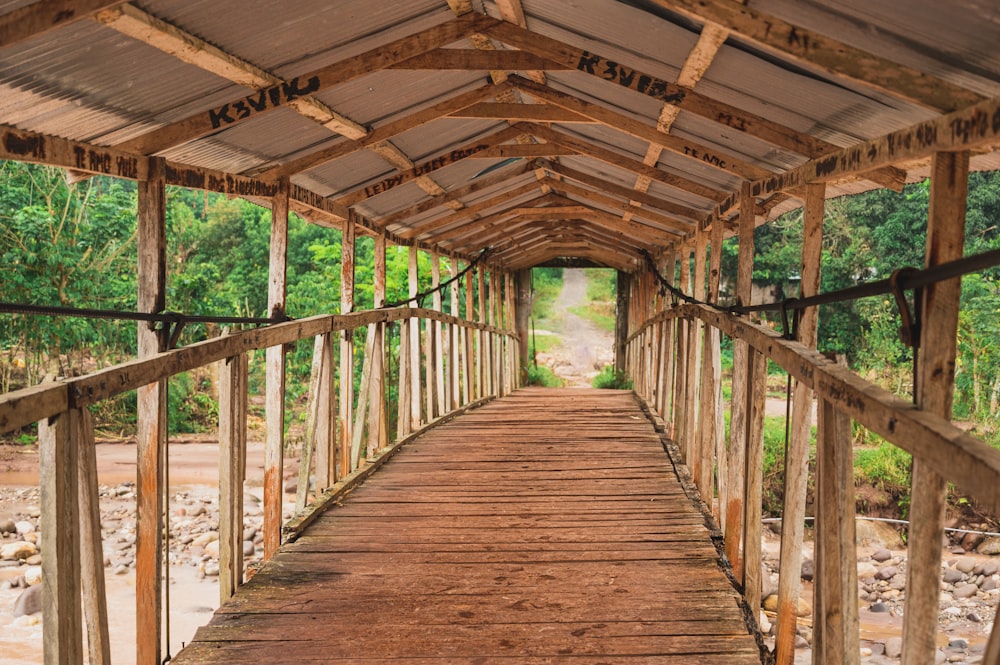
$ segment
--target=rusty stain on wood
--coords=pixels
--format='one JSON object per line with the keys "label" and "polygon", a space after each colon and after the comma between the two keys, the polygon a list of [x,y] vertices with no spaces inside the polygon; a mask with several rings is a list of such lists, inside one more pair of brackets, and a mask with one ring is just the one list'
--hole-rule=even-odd
{"label": "rusty stain on wood", "polygon": [[272,662],[288,655],[292,641],[296,661],[373,659],[452,663],[462,662],[593,663],[759,663],[759,652],[738,608],[738,595],[722,572],[703,517],[679,485],[657,435],[630,393],[618,391],[523,389],[421,435],[348,497],[322,515],[294,542],[288,544],[200,630],[191,644],[173,659],[175,663]]}

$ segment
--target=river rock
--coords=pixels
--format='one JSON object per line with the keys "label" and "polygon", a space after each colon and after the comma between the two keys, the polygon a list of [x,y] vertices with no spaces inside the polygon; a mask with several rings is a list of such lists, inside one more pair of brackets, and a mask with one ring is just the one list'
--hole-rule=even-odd
{"label": "river rock", "polygon": [[981,589],[984,591],[991,591],[998,588],[998,583],[996,579],[992,576],[984,579],[981,585]]}
{"label": "river rock", "polygon": [[814,577],[815,569],[815,565],[813,559],[809,558],[804,558],[801,564],[800,573],[801,580],[812,581]]}
{"label": "river rock", "polygon": [[969,648],[968,641],[962,638],[954,638],[949,641],[948,648],[949,650],[964,651]]}
{"label": "river rock", "polygon": [[983,534],[975,533],[964,534],[960,542],[961,547],[966,551],[973,551],[982,543],[985,537]]}
{"label": "river rock", "polygon": [[12,533],[16,533],[16,523],[11,518],[0,519],[0,534]]}
{"label": "river rock", "polygon": [[205,548],[208,543],[218,540],[218,532],[214,531],[208,531],[196,537],[192,542],[192,546],[195,547]]}
{"label": "river rock", "polygon": [[987,538],[978,546],[976,551],[981,554],[990,555],[995,555],[1000,554],[1000,537],[992,536]]}
{"label": "river rock", "polygon": [[876,561],[881,563],[887,561],[892,558],[892,553],[887,549],[882,548],[874,552],[871,556],[872,560]]}
{"label": "river rock", "polygon": [[878,570],[871,562],[858,562],[858,579],[862,580],[870,578],[874,578]]}
{"label": "river rock", "polygon": [[216,562],[206,562],[204,569],[204,574],[207,576],[218,576],[220,571],[219,564]]}
{"label": "river rock", "polygon": [[971,573],[974,569],[976,565],[976,561],[971,557],[962,557],[955,563],[955,568],[960,571],[967,574]]}
{"label": "river rock", "polygon": [[988,577],[993,575],[1000,571],[1000,564],[994,561],[986,561],[982,566],[982,574]]}
{"label": "river rock", "polygon": [[888,606],[884,603],[880,601],[874,603],[869,606],[869,611],[873,613],[883,613],[888,612]]}
{"label": "river rock", "polygon": [[41,612],[42,606],[42,589],[41,585],[37,585],[27,588],[15,601],[12,613],[14,617],[18,617],[30,615]]}
{"label": "river rock", "polygon": [[37,553],[38,549],[33,543],[26,541],[13,541],[15,542],[6,543],[0,546],[0,559],[11,561],[14,560],[23,560]]}
{"label": "river rock", "polygon": [[947,568],[944,572],[942,578],[944,582],[951,584],[955,584],[962,581],[965,576],[962,572],[954,568]]}
{"label": "river rock", "polygon": [[810,604],[800,597],[797,602],[796,612],[796,616],[801,617],[808,616],[812,614],[812,608]]}
{"label": "river rock", "polygon": [[885,655],[891,658],[899,658],[902,651],[902,639],[899,637],[893,637],[886,640],[885,647]]}
{"label": "river rock", "polygon": [[897,575],[890,581],[890,589],[898,591],[904,590],[906,586],[906,577],[903,575]]}
{"label": "river rock", "polygon": [[898,569],[894,566],[885,566],[877,571],[875,578],[881,580],[890,580],[897,575]]}
{"label": "river rock", "polygon": [[41,584],[42,580],[42,570],[40,566],[29,566],[25,571],[23,576],[28,585],[33,586]]}
{"label": "river rock", "polygon": [[777,612],[778,598],[776,594],[772,594],[764,598],[763,605],[764,610],[772,612]]}
{"label": "river rock", "polygon": [[242,545],[243,549],[243,556],[248,557],[253,556],[255,549],[254,544],[252,540],[244,540]]}
{"label": "river rock", "polygon": [[890,525],[886,523],[867,520],[857,520],[856,527],[856,541],[859,546],[868,546],[893,550],[903,550],[904,546],[897,531]]}
{"label": "river rock", "polygon": [[206,544],[204,548],[204,554],[209,556],[214,559],[219,559],[219,551],[220,545],[217,539]]}
{"label": "river rock", "polygon": [[24,535],[35,531],[35,527],[33,523],[27,520],[23,520],[15,523],[15,530],[18,535]]}
{"label": "river rock", "polygon": [[974,597],[979,589],[975,584],[966,584],[956,588],[953,595],[958,599]]}

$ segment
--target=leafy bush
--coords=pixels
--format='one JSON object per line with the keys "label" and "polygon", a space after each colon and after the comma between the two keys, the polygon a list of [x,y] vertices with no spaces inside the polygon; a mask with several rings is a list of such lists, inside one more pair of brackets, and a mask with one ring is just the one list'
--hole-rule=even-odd
{"label": "leafy bush", "polygon": [[562,387],[565,383],[553,373],[552,370],[544,366],[536,366],[529,363],[527,371],[527,378],[526,385],[532,386],[553,387]]}

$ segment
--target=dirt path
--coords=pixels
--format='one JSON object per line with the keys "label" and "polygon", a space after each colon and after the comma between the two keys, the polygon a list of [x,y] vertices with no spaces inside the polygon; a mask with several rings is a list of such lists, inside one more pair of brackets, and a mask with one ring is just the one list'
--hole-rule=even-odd
{"label": "dirt path", "polygon": [[554,313],[552,318],[555,322],[550,333],[559,336],[561,344],[550,353],[547,363],[556,375],[566,382],[567,387],[590,387],[593,379],[603,366],[613,362],[613,335],[569,310],[587,305],[587,277],[582,269],[566,269],[563,274],[563,288],[554,305]]}

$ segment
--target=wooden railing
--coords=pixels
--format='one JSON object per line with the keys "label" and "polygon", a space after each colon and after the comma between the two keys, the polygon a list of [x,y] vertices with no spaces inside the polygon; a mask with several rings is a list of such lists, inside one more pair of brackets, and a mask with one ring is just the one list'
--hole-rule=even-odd
{"label": "wooden railing", "polygon": [[[791,660],[794,644],[805,509],[805,490],[812,397],[818,399],[814,605],[813,613],[814,663],[856,663],[859,659],[859,625],[852,440],[852,420],[913,455],[914,462],[914,496],[919,492],[916,469],[920,466],[957,485],[994,514],[1000,514],[1000,452],[931,411],[883,390],[818,352],[771,329],[705,305],[679,305],[660,310],[644,321],[628,338],[627,371],[637,393],[662,420],[672,435],[704,503],[711,508],[725,539],[725,552],[749,607],[756,613],[761,606],[762,431],[765,391],[765,358],[777,364],[798,381],[790,429],[799,444],[790,446],[784,461],[786,485],[781,548],[777,648],[780,655]],[[940,550],[929,566],[919,563],[920,538],[932,538],[940,548],[943,529],[920,535],[919,515],[912,515],[907,590],[911,599],[904,616],[904,636],[930,619],[932,639],[937,632]],[[723,440],[723,404],[719,360],[721,332],[747,348],[744,356],[735,358],[731,408],[731,436],[728,443]],[[994,629],[984,662],[995,662],[999,631]],[[702,348],[701,376],[691,370],[696,347]],[[911,594],[922,585],[933,588],[929,601]]]}
{"label": "wooden railing", "polygon": [[[389,308],[342,315],[319,316],[231,334],[111,367],[85,376],[47,383],[0,396],[0,433],[39,423],[42,544],[44,657],[46,663],[83,663],[83,623],[85,620],[90,664],[110,662],[93,427],[88,408],[123,392],[155,386],[180,373],[217,363],[219,367],[219,521],[220,595],[224,602],[243,583],[243,487],[246,471],[248,354],[314,338],[314,355],[295,516],[281,525],[283,491],[265,495],[264,532],[276,539],[293,539],[337,495],[366,477],[422,428],[513,390],[519,385],[519,339],[509,330],[427,309]],[[140,571],[137,564],[137,608],[151,613],[159,624],[162,588],[160,565]],[[163,524],[163,504],[151,515],[139,496],[137,561],[153,547],[159,548]],[[354,388],[352,341],[355,329],[367,329],[360,387]],[[397,430],[390,432],[389,374],[385,354],[395,346]],[[490,298],[490,322],[509,322],[511,301],[494,303]],[[282,479],[280,453],[265,460],[265,475]],[[158,631],[151,635],[137,634],[139,654],[157,651],[142,640],[160,640]],[[333,364],[335,336],[348,343],[343,344],[340,371]],[[399,325],[398,346],[388,344],[387,328]],[[453,294],[452,311],[458,312],[457,288]],[[168,461],[161,458],[156,465],[161,473]],[[165,418],[156,426],[166,428]]]}

